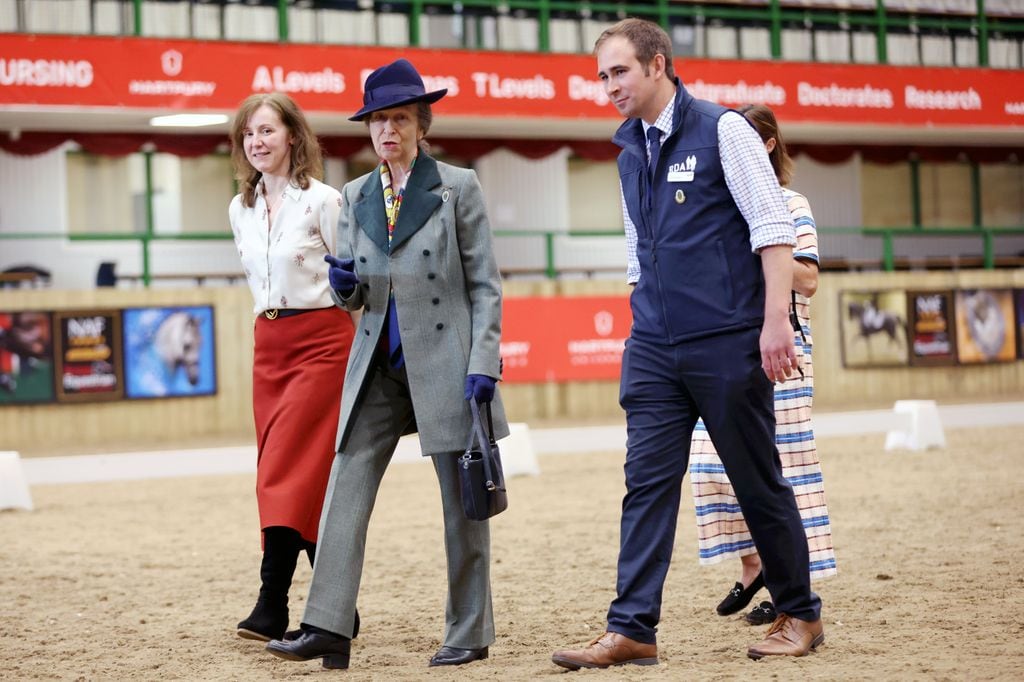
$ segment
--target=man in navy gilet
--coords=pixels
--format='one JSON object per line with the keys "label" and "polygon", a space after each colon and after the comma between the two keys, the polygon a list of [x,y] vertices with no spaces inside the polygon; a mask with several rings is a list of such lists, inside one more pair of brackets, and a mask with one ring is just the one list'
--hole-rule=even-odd
{"label": "man in navy gilet", "polygon": [[656,632],[661,614],[662,589],[671,558],[683,477],[687,469],[691,432],[701,416],[729,476],[763,564],[763,575],[779,616],[763,641],[747,648],[748,656],[804,655],[824,640],[818,597],[810,589],[808,546],[792,490],[783,476],[774,438],[773,384],[798,370],[788,313],[795,228],[761,140],[739,113],[692,97],[674,75],[670,37],[655,23],[629,18],[604,31],[595,44],[599,75],[612,102],[626,119],[613,139],[622,149],[618,161],[631,268],[633,327],[623,355],[620,400],[627,416],[626,496],[623,501],[616,599],[610,605],[605,633],[584,649],[556,651],[551,660],[564,668],[600,668],[627,663],[649,665],[658,663]]}

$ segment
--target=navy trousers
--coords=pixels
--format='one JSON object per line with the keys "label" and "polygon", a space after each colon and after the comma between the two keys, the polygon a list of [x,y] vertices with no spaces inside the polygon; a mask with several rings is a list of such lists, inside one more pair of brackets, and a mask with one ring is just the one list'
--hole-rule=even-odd
{"label": "navy trousers", "polygon": [[819,618],[820,601],[810,588],[808,545],[792,489],[783,476],[775,439],[773,387],[761,368],[759,329],[755,328],[671,345],[661,345],[629,338],[623,357],[619,400],[627,415],[626,495],[623,502],[616,597],[608,612],[608,629],[643,643],[655,643],[661,608],[663,585],[671,560],[683,478],[687,469],[691,434],[697,419],[702,417],[732,484],[762,562],[765,580],[777,611],[809,622]]}

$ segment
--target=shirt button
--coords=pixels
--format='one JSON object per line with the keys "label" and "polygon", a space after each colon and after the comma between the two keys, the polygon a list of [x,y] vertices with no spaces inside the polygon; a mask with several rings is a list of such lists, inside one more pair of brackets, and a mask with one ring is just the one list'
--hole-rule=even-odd
{"label": "shirt button", "polygon": [[370,287],[369,283],[363,283],[363,287],[368,290]]}
{"label": "shirt button", "polygon": [[367,303],[364,307],[367,312],[371,312],[371,306],[368,304]]}
{"label": "shirt button", "polygon": [[422,253],[423,253],[424,256],[428,256],[430,255],[430,251],[428,249],[424,249]]}
{"label": "shirt button", "polygon": [[434,280],[436,277],[435,273],[429,273],[426,277],[430,280]]}
{"label": "shirt button", "polygon": [[358,260],[362,263],[366,263],[366,259],[364,256],[360,256]]}
{"label": "shirt button", "polygon": [[370,331],[367,329],[365,330],[364,331],[366,336],[368,336],[370,335]]}
{"label": "shirt button", "polygon": [[438,330],[442,330],[444,328],[444,324],[442,323],[437,323],[436,325],[436,329]]}
{"label": "shirt button", "polygon": [[440,301],[440,299],[435,297],[435,298],[432,299],[432,303],[435,305],[438,305]]}

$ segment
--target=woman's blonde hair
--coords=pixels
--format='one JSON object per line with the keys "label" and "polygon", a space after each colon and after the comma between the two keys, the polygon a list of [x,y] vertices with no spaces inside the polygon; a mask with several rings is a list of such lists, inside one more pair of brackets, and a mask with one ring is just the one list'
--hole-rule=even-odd
{"label": "woman's blonde hair", "polygon": [[244,206],[252,208],[255,204],[254,189],[263,175],[248,162],[244,148],[244,134],[250,119],[260,107],[267,106],[276,112],[292,138],[289,172],[291,183],[302,189],[308,189],[311,178],[322,179],[323,175],[322,152],[318,141],[301,110],[290,96],[278,92],[251,95],[241,104],[236,114],[231,128],[232,162]]}

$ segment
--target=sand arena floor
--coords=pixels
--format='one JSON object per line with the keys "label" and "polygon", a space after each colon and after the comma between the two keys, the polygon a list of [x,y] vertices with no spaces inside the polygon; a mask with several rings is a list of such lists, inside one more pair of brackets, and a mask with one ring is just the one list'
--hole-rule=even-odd
{"label": "sand arena floor", "polygon": [[[734,617],[720,618],[712,610],[738,575],[737,565],[697,566],[689,481],[685,482],[675,558],[667,583],[657,667],[564,673],[548,660],[552,649],[584,643],[602,630],[604,613],[613,594],[620,500],[623,492],[621,450],[540,457],[542,476],[511,480],[511,509],[493,521],[493,586],[498,639],[488,660],[457,669],[428,669],[425,662],[441,642],[445,588],[439,500],[432,468],[421,463],[395,463],[386,476],[372,523],[360,602],[364,630],[353,647],[352,669],[344,673],[322,672],[318,662],[290,663],[271,657],[257,643],[236,638],[233,625],[250,610],[258,587],[259,548],[252,475],[227,475],[146,481],[34,486],[35,512],[0,512],[0,680],[265,680],[340,675],[350,680],[524,680],[547,679],[664,680],[701,679],[942,680],[1021,679],[1024,670],[1024,474],[1024,427],[947,430],[948,447],[942,451],[885,453],[882,435],[819,439],[841,575],[819,582],[827,640],[819,652],[802,659],[749,661],[744,649],[764,632]],[[311,570],[301,564],[292,593],[293,624],[300,618]]]}

